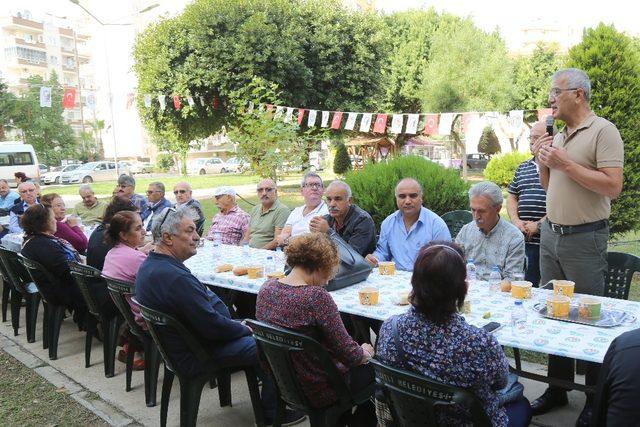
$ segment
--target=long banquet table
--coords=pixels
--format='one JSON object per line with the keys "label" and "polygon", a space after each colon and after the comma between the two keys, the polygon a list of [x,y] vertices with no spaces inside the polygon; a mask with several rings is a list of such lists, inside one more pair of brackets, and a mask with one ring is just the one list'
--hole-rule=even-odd
{"label": "long banquet table", "polygon": [[[610,344],[616,337],[629,330],[636,329],[639,325],[639,321],[627,325],[606,328],[577,324],[544,318],[533,309],[533,305],[545,300],[550,291],[545,289],[533,289],[532,298],[523,302],[527,312],[527,327],[525,331],[515,335],[508,326],[511,310],[515,301],[509,294],[491,290],[486,282],[478,281],[471,284],[467,298],[471,307],[471,313],[463,315],[470,324],[480,326],[494,320],[506,326],[495,332],[498,342],[504,346],[601,363]],[[378,320],[385,320],[393,315],[405,312],[409,307],[395,304],[399,292],[410,290],[410,272],[398,271],[395,276],[381,276],[375,268],[366,281],[330,293],[340,311]],[[242,248],[235,246],[221,245],[218,251],[214,251],[213,244],[206,240],[204,247],[198,248],[198,253],[185,263],[202,282],[214,286],[256,294],[266,279],[250,279],[246,276],[234,276],[231,272],[215,273],[215,267],[221,264],[246,265],[246,255],[242,255]],[[627,312],[637,319],[640,314],[640,303],[631,301],[601,298],[604,309],[613,309]],[[378,306],[359,305],[358,290],[366,286],[376,286],[380,293]],[[272,251],[251,249],[248,257],[252,264],[261,264]]]}

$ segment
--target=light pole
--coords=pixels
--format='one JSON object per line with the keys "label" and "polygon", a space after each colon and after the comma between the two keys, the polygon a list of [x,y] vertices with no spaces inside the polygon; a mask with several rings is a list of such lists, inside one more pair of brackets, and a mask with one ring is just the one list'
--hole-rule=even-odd
{"label": "light pole", "polygon": [[[106,40],[103,41],[105,52],[105,59],[107,71],[107,82],[110,114],[111,118],[111,127],[113,143],[114,156],[114,160],[116,171],[116,176],[119,177],[119,168],[117,152],[117,147],[116,130],[113,109],[113,100],[110,75],[109,58]],[[105,23],[82,5],[79,0],[68,0],[72,3],[78,6],[99,24],[103,27],[103,31],[105,26],[126,26],[133,25],[133,23]],[[135,14],[139,14],[147,12],[159,6],[157,2],[140,10]]]}

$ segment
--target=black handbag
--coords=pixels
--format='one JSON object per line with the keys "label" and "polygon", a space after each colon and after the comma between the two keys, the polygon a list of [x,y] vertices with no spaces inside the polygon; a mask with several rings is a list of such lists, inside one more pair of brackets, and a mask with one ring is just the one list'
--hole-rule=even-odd
{"label": "black handbag", "polygon": [[372,270],[372,266],[367,261],[336,233],[330,233],[330,237],[336,246],[340,260],[339,270],[336,276],[330,280],[325,288],[329,292],[343,288],[366,280]]}

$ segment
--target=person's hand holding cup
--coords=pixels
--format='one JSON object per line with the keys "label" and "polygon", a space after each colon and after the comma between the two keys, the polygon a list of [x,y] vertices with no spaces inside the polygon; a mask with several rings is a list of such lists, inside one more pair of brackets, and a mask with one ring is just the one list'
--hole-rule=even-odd
{"label": "person's hand holding cup", "polygon": [[79,225],[79,219],[77,216],[73,215],[68,215],[65,219],[65,221],[69,227],[73,227],[72,228]]}
{"label": "person's hand holding cup", "polygon": [[321,216],[317,216],[313,218],[312,218],[309,225],[310,231],[315,232],[327,233],[329,229],[329,226],[327,221]]}

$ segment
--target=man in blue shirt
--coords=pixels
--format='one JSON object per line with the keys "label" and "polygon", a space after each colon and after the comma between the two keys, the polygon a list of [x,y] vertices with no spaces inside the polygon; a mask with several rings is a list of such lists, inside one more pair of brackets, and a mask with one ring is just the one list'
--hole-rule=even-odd
{"label": "man in blue shirt", "polygon": [[118,181],[113,193],[114,196],[129,198],[136,207],[138,208],[139,212],[143,212],[145,210],[148,203],[147,199],[143,196],[139,194],[135,193],[135,180],[132,176],[128,175],[121,175],[118,179]]}
{"label": "man in blue shirt", "polygon": [[9,233],[19,233],[23,231],[20,225],[20,218],[27,208],[39,202],[37,195],[35,184],[32,182],[24,182],[18,185],[18,190],[21,200],[16,203],[10,208],[9,217],[9,227],[8,229]]}
{"label": "man in blue shirt", "polygon": [[151,230],[153,218],[165,208],[173,206],[165,197],[165,187],[163,183],[159,182],[153,182],[149,184],[147,192],[146,191],[148,204],[140,211],[140,215],[143,222],[143,225],[147,231]]}
{"label": "man in blue shirt", "polygon": [[444,221],[432,211],[422,206],[423,191],[421,186],[414,178],[404,178],[397,184],[395,193],[398,210],[389,216],[382,222],[379,239],[375,251],[365,257],[372,265],[377,266],[379,261],[394,261],[397,269],[401,270],[412,271],[415,259],[420,249],[431,241],[451,241],[451,235]]}
{"label": "man in blue shirt", "polygon": [[11,209],[16,201],[19,197],[18,193],[14,191],[10,190],[8,183],[5,179],[0,179],[0,216],[4,216],[9,214],[9,209]]}
{"label": "man in blue shirt", "polygon": [[[135,283],[137,300],[143,305],[161,311],[178,319],[199,338],[211,356],[211,362],[220,368],[229,367],[253,366],[261,375],[263,383],[262,400],[266,421],[272,421],[275,413],[276,398],[275,387],[272,380],[261,372],[258,358],[256,342],[250,329],[239,321],[233,320],[227,307],[218,297],[195,277],[183,262],[197,253],[197,246],[200,239],[193,218],[197,218],[197,214],[190,207],[180,209],[166,208],[156,216],[153,222],[152,233],[156,246],[139,268]],[[170,329],[162,329],[169,357],[176,363],[176,368],[182,375],[194,377],[205,372],[205,368],[196,356],[190,350],[178,332]],[[286,418],[300,419],[301,415],[288,412]]]}

